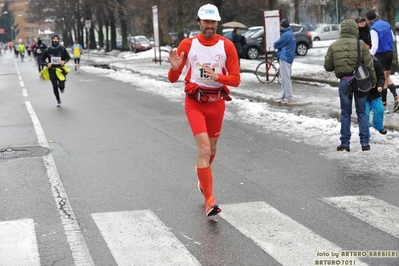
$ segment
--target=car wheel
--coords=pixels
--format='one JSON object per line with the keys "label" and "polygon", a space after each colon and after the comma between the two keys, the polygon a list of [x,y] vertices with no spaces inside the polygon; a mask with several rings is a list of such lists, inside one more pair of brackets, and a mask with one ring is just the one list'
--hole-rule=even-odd
{"label": "car wheel", "polygon": [[308,48],[306,44],[304,43],[298,43],[296,47],[296,54],[300,56],[305,56],[307,54],[308,50]]}
{"label": "car wheel", "polygon": [[250,59],[257,59],[259,56],[260,51],[259,50],[257,47],[251,47],[247,49],[246,53],[246,57]]}
{"label": "car wheel", "polygon": [[315,41],[320,41],[320,38],[318,37],[316,37],[312,40]]}

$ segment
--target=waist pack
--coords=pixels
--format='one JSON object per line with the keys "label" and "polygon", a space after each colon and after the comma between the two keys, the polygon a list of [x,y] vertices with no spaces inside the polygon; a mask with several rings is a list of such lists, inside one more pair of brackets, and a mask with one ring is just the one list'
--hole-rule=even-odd
{"label": "waist pack", "polygon": [[213,90],[201,88],[197,88],[197,89],[192,91],[191,93],[187,92],[186,93],[187,96],[197,101],[203,103],[214,102],[224,99],[222,100],[230,101],[232,100],[230,96],[223,90],[223,88]]}

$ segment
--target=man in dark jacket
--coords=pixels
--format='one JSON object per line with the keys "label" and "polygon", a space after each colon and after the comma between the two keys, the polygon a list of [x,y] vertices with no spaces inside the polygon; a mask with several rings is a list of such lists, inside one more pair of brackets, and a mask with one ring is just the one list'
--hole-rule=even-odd
{"label": "man in dark jacket", "polygon": [[[327,51],[324,63],[324,67],[326,71],[334,71],[336,77],[340,79],[339,86],[339,92],[341,111],[341,135],[340,139],[341,143],[337,148],[337,151],[350,151],[351,125],[352,103],[352,97],[348,97],[349,87],[350,80],[354,78],[353,73],[358,62],[357,45],[359,29],[357,23],[353,20],[344,20],[341,24],[341,29],[339,39],[331,44]],[[359,135],[362,151],[370,150],[369,139],[369,122],[367,121],[366,106],[367,97],[359,97],[355,92],[354,96],[359,128]],[[373,65],[373,61],[370,53],[363,41],[360,40],[360,48],[362,63],[368,68],[373,88],[377,80]]]}
{"label": "man in dark jacket", "polygon": [[292,64],[294,60],[296,47],[296,39],[290,27],[287,19],[283,19],[280,23],[280,29],[281,35],[279,39],[274,43],[274,48],[278,49],[277,56],[280,66],[281,88],[282,89],[281,94],[279,100],[281,103],[285,103],[290,104],[295,103],[292,90],[291,74],[292,70]]}
{"label": "man in dark jacket", "polygon": [[238,54],[239,62],[240,64],[240,58],[242,55],[243,51],[243,47],[246,43],[246,39],[241,33],[239,28],[234,28],[233,32],[232,33],[232,42],[233,42]]}
{"label": "man in dark jacket", "polygon": [[371,42],[370,32],[370,28],[366,21],[366,19],[361,17],[357,17],[355,20],[355,21],[358,25],[359,29],[359,39],[364,41],[367,46],[368,49],[370,49],[372,45]]}
{"label": "man in dark jacket", "polygon": [[[64,67],[64,66],[71,58],[65,47],[59,45],[60,39],[58,35],[53,35],[51,39],[52,41],[51,46],[46,49],[41,59],[41,63],[46,64],[48,68],[51,82],[53,87],[53,91],[57,101],[57,107],[61,107],[61,102],[58,89],[63,93],[65,88],[65,80],[59,80],[57,73],[57,68],[61,69]],[[67,73],[63,73],[64,77]]]}

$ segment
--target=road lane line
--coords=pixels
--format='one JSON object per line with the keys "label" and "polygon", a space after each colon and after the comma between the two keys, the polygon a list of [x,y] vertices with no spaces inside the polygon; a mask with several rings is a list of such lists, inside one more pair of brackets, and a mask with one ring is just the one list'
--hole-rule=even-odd
{"label": "road lane line", "polygon": [[[52,191],[57,207],[68,243],[76,266],[94,265],[83,237],[78,223],[60,177],[52,155],[51,153],[43,157],[44,163]],[[35,129],[37,135],[38,141],[41,146],[50,148],[39,120],[35,113],[31,103],[27,101],[25,103]]]}
{"label": "road lane line", "polygon": [[323,198],[323,201],[375,227],[399,239],[399,208],[384,201],[376,198],[372,196],[364,195],[359,196],[349,196],[337,197]]}
{"label": "road lane line", "polygon": [[119,266],[126,265],[144,265],[148,266],[169,265],[183,265],[181,266],[202,265],[189,252],[184,246],[151,210],[140,210],[138,211],[128,211],[100,213],[93,213],[92,216],[95,222],[107,244],[115,260]]}
{"label": "road lane line", "polygon": [[[318,235],[306,227],[295,221],[264,202],[249,202],[244,203],[221,205],[222,212],[219,215],[246,236],[254,241],[260,247],[280,263],[285,266],[312,265],[328,265],[326,264],[314,264],[319,260],[340,260],[341,258],[332,256],[332,252],[337,253],[343,250],[340,247]],[[348,259],[355,260],[357,266],[365,266],[366,264],[356,257],[351,257]]]}
{"label": "road lane line", "polygon": [[23,265],[40,266],[40,259],[33,219],[19,219],[21,220],[4,221],[0,222],[0,264],[4,266]]}

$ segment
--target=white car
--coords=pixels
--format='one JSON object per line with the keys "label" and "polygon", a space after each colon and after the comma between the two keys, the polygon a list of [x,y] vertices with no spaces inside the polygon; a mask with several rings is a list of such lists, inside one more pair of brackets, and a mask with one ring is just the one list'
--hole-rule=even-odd
{"label": "white car", "polygon": [[312,40],[315,41],[334,40],[339,38],[339,25],[337,24],[320,24],[315,30],[310,32],[312,37]]}

